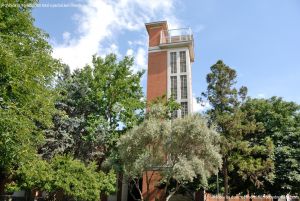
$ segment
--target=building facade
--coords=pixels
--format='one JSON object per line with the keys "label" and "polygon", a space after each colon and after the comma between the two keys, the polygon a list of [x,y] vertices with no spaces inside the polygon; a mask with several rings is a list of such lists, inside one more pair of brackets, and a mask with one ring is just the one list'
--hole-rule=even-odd
{"label": "building facade", "polygon": [[[172,114],[173,118],[182,117],[193,112],[192,99],[192,84],[191,67],[194,60],[194,45],[193,36],[191,30],[186,28],[169,30],[168,25],[166,21],[160,21],[158,22],[153,22],[145,24],[149,37],[148,60],[147,89],[147,101],[148,103],[156,99],[164,96],[175,99],[181,106],[182,108]],[[148,177],[151,175],[152,179],[148,187],[151,193],[148,201],[154,201],[158,198],[155,196],[164,197],[163,193],[156,185],[160,179],[160,173],[154,170],[145,172],[141,181],[142,193],[145,195],[147,191],[147,186],[146,182]],[[118,184],[118,191],[116,196],[110,196],[107,201],[135,201],[129,192],[128,182],[123,181]]]}
{"label": "building facade", "polygon": [[181,104],[181,109],[172,114],[174,118],[178,117],[182,117],[192,112],[192,87],[191,66],[194,60],[194,43],[191,29],[186,28],[169,30],[168,25],[166,21],[161,21],[157,22],[145,23],[149,37],[148,60],[147,94],[147,101],[150,102],[159,97],[166,96],[169,98],[171,97]]}
{"label": "building facade", "polygon": [[[169,99],[171,97],[181,105],[182,108],[172,114],[173,118],[183,117],[193,112],[192,99],[192,85],[191,66],[194,61],[194,45],[193,36],[191,30],[186,28],[170,30],[166,21],[160,21],[158,22],[153,22],[145,24],[149,37],[148,60],[147,92],[147,101],[148,103],[160,97],[165,96]],[[147,192],[147,186],[146,181],[149,175],[153,175],[151,182],[148,187],[151,194],[148,201],[154,201],[158,198],[162,198],[164,196],[162,191],[155,186],[159,183],[160,177],[160,173],[153,171],[144,172],[142,190],[145,195]]]}

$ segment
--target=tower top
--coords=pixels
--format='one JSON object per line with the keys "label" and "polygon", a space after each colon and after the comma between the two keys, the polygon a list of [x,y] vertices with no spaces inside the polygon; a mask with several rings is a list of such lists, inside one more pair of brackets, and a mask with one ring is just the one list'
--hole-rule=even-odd
{"label": "tower top", "polygon": [[145,23],[146,28],[149,35],[149,30],[155,28],[160,28],[160,27],[164,30],[168,30],[168,26],[167,21],[157,21],[155,22]]}
{"label": "tower top", "polygon": [[155,22],[145,23],[146,28],[149,36],[149,50],[154,48],[155,49],[159,48],[160,49],[167,49],[171,48],[188,47],[189,49],[191,63],[192,62],[194,61],[194,43],[193,36],[192,32],[190,28],[168,29],[168,26],[167,21],[159,21]]}

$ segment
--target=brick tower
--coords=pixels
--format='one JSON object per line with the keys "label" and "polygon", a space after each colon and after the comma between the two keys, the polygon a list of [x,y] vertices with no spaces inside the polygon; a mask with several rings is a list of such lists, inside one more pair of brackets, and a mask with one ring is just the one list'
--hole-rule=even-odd
{"label": "brick tower", "polygon": [[[177,102],[181,104],[181,109],[172,114],[173,118],[182,117],[192,112],[192,96],[191,73],[191,65],[194,60],[194,47],[193,36],[190,29],[185,28],[169,30],[168,25],[166,21],[161,21],[157,22],[145,23],[149,37],[148,60],[147,98],[147,102],[151,102],[155,99],[164,95],[168,98],[173,97]],[[157,189],[156,185],[160,179],[159,172],[149,171],[143,174],[143,194],[147,192],[146,185],[146,178],[153,174],[152,180],[149,187],[151,194],[148,201],[154,201],[158,198],[164,197],[161,190]]]}
{"label": "brick tower", "polygon": [[149,38],[148,61],[147,97],[148,103],[158,97],[165,95],[169,98],[172,96],[177,102],[181,104],[181,110],[174,113],[174,117],[182,117],[192,112],[192,96],[191,73],[191,65],[194,60],[194,47],[193,36],[190,29],[186,28],[169,30],[166,20],[157,22],[145,23]]}

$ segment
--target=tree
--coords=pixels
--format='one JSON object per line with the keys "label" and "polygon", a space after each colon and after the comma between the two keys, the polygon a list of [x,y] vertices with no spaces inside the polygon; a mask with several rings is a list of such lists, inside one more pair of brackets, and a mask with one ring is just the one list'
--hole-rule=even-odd
{"label": "tree", "polygon": [[[201,185],[206,185],[207,178],[212,174],[216,173],[221,164],[221,158],[218,145],[219,137],[213,128],[208,128],[206,120],[198,115],[188,116],[182,119],[176,119],[172,121],[165,118],[166,108],[160,104],[149,108],[146,119],[140,125],[133,128],[120,138],[118,145],[119,152],[123,167],[125,177],[134,182],[142,200],[149,200],[150,192],[149,185],[158,170],[160,172],[161,182],[164,186],[167,201],[181,186],[193,181],[197,177],[201,178]],[[144,173],[146,174],[147,192],[144,197],[136,180],[142,177]],[[174,187],[170,189],[172,182],[177,183]]]}
{"label": "tree", "polygon": [[261,122],[264,128],[264,130],[257,135],[255,135],[255,140],[260,141],[264,138],[269,137],[273,140],[275,148],[275,180],[271,183],[266,181],[265,190],[276,195],[289,193],[294,194],[300,192],[300,142],[299,144],[300,136],[300,107],[297,103],[284,101],[282,98],[275,97],[268,99],[248,99],[243,106],[243,110],[247,111],[248,115],[254,117],[257,122]]}
{"label": "tree", "polygon": [[[0,110],[0,194],[4,193],[4,187],[9,181],[14,174],[20,163],[25,162],[30,155],[34,155],[43,138],[43,129],[51,126],[51,122],[52,116],[55,110],[54,105],[55,94],[52,86],[54,78],[61,67],[60,63],[51,57],[51,46],[46,42],[47,35],[33,25],[33,19],[31,16],[31,8],[19,6],[20,7],[1,7],[0,12]],[[1,3],[12,3],[14,2],[5,0]],[[18,4],[24,3],[24,1],[13,1]],[[30,0],[25,3],[35,3],[36,1]]]}
{"label": "tree", "polygon": [[72,73],[66,68],[64,73],[60,77],[57,88],[60,92],[61,96],[56,105],[60,112],[53,117],[55,128],[47,131],[47,142],[43,148],[42,152],[46,158],[51,158],[55,154],[59,153],[72,154],[76,158],[85,161],[97,161],[100,168],[102,163],[110,154],[118,138],[126,129],[130,128],[139,122],[143,116],[144,101],[142,100],[143,94],[140,82],[143,72],[134,73],[131,69],[133,64],[133,58],[126,57],[118,62],[115,54],[110,54],[104,58],[93,56],[92,66],[87,66],[83,69],[77,70]]}
{"label": "tree", "polygon": [[212,108],[207,111],[210,120],[210,124],[215,124],[219,133],[221,134],[221,150],[223,162],[222,173],[223,175],[225,199],[228,200],[229,186],[229,176],[233,176],[232,181],[239,180],[245,182],[249,181],[257,187],[261,187],[264,177],[271,181],[272,177],[273,164],[272,160],[273,152],[273,144],[271,139],[267,138],[263,139],[259,144],[248,139],[255,132],[262,129],[261,124],[256,123],[254,119],[248,118],[246,113],[241,110],[241,105],[244,101],[247,95],[247,88],[242,86],[239,90],[234,87],[236,83],[236,71],[227,66],[220,60],[211,67],[211,73],[208,74],[206,79],[208,83],[207,90],[203,95],[207,99]]}
{"label": "tree", "polygon": [[105,174],[102,172],[97,172],[97,167],[95,163],[91,163],[86,165],[80,161],[68,156],[61,156],[57,155],[48,162],[38,157],[33,158],[33,160],[25,162],[17,171],[17,176],[14,183],[10,184],[9,188],[11,191],[22,190],[30,190],[42,191],[48,193],[48,200],[59,200],[59,196],[63,197],[63,200],[73,200],[69,198],[74,198],[77,200],[96,201],[100,199],[100,193],[112,193],[115,189],[115,174],[112,172]]}
{"label": "tree", "polygon": [[[103,192],[109,192],[114,182],[111,178],[115,179],[113,174],[106,175],[102,172],[97,172],[96,165],[86,165],[80,161],[67,157],[57,156],[49,162],[44,160],[37,156],[37,152],[44,141],[45,130],[50,130],[53,124],[52,119],[58,112],[55,107],[55,102],[59,97],[55,88],[57,81],[57,76],[61,74],[62,65],[56,60],[51,57],[51,47],[46,41],[47,35],[33,25],[33,19],[31,15],[31,9],[23,3],[36,3],[36,1],[24,1],[20,0],[13,2],[20,7],[0,7],[0,14],[0,114],[0,194],[4,194],[4,187],[18,187],[28,190],[31,188],[36,189],[48,190],[52,193],[58,190],[63,190],[68,196],[72,196],[81,199],[94,200],[99,196],[100,190]],[[14,3],[11,1],[5,1],[1,3]],[[63,129],[63,134],[69,131]],[[68,183],[64,183],[67,178]]]}

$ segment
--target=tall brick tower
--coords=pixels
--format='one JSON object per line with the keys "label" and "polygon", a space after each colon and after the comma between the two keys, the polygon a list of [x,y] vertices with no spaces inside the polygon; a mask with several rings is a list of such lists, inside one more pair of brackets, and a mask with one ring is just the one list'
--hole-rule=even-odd
{"label": "tall brick tower", "polygon": [[[177,102],[181,104],[181,109],[172,114],[174,118],[183,117],[192,112],[192,96],[191,73],[191,65],[194,60],[194,47],[193,36],[190,29],[185,28],[169,30],[166,21],[161,21],[157,22],[145,23],[149,38],[148,61],[147,97],[147,102],[150,102],[155,99],[164,95],[168,98],[173,97]],[[160,179],[160,174],[154,170],[143,173],[143,193],[144,195],[147,191],[146,179],[153,175],[151,182],[148,187],[148,191],[152,193],[149,198],[149,201],[155,201],[157,198],[163,197],[163,192],[156,187],[156,185]]]}
{"label": "tall brick tower", "polygon": [[177,102],[181,104],[181,109],[173,114],[174,117],[182,117],[192,112],[192,96],[191,73],[191,65],[194,60],[194,43],[191,29],[186,28],[169,30],[166,20],[157,22],[145,23],[149,38],[148,61],[147,97],[147,101],[151,101],[158,97],[165,95],[169,98],[172,96]]}

